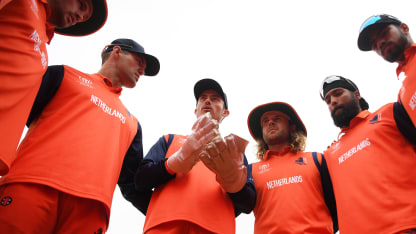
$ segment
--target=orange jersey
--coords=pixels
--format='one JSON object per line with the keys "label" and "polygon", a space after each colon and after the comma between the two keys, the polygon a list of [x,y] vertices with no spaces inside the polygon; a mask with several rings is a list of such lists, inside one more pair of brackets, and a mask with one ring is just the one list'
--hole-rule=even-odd
{"label": "orange jersey", "polygon": [[[232,202],[228,195],[220,186],[216,181],[215,174],[205,167],[205,165],[200,161],[186,174],[177,174],[176,177],[165,184],[157,187],[153,193],[146,216],[144,227],[144,233],[148,230],[155,227],[159,224],[177,220],[182,220],[194,223],[205,229],[215,233],[230,234],[235,233],[235,224],[234,207]],[[186,136],[175,135],[172,143],[166,153],[166,159],[174,153],[181,147],[186,139]]]}
{"label": "orange jersey", "polygon": [[350,123],[350,127],[342,130],[340,134],[340,139],[332,144],[324,153],[333,184],[337,205],[340,233],[345,234],[367,233],[390,234],[416,227],[416,179],[416,153],[412,145],[406,139],[398,129],[394,114],[398,104],[389,103],[373,113],[366,110],[359,113]]}
{"label": "orange jersey", "polygon": [[267,151],[265,158],[261,161],[252,164],[252,170],[257,196],[256,205],[254,209],[255,222],[254,233],[291,233],[296,234],[311,233],[322,234],[326,233],[333,234],[333,225],[330,213],[325,203],[321,181],[321,176],[313,160],[312,153],[308,152],[300,152],[294,153],[285,148],[281,153],[274,151]]}
{"label": "orange jersey", "polygon": [[416,55],[415,57],[416,51],[416,44],[414,44],[405,51],[405,61],[400,63],[396,71],[398,76],[399,76],[403,71],[406,77],[403,82],[402,86],[399,93],[399,100],[403,105],[405,109],[412,121],[416,127]]}
{"label": "orange jersey", "polygon": [[39,87],[41,83],[42,77],[47,68],[48,60],[46,45],[52,37],[53,33],[53,28],[46,22],[49,12],[49,8],[46,0],[14,0],[10,1],[0,1],[0,79],[1,83],[0,90],[0,133],[0,175],[6,174],[15,156],[17,147],[27,119]]}
{"label": "orange jersey", "polygon": [[109,214],[114,190],[119,177],[124,158],[137,132],[138,121],[128,111],[121,102],[119,98],[122,89],[118,87],[111,87],[107,78],[99,74],[86,74],[67,66],[53,66],[64,68],[64,75],[60,86],[52,100],[45,107],[39,117],[32,122],[28,132],[18,149],[17,156],[10,169],[9,173],[1,179],[1,184],[20,182],[41,184],[49,186],[65,193],[84,198],[92,199],[102,202],[106,207]]}

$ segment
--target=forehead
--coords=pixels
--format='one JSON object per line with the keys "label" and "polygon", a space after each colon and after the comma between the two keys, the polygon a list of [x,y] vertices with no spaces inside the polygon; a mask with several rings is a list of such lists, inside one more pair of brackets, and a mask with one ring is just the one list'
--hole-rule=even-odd
{"label": "forehead", "polygon": [[332,95],[336,92],[341,92],[341,91],[343,92],[348,91],[350,90],[340,87],[336,87],[338,88],[334,88],[328,91],[325,97],[326,98]]}
{"label": "forehead", "polygon": [[216,96],[221,97],[221,96],[217,91],[210,89],[204,91],[200,94],[200,98],[202,96]]}
{"label": "forehead", "polygon": [[261,121],[262,120],[266,118],[279,117],[281,117],[289,119],[289,117],[284,113],[279,111],[271,110],[273,111],[268,111],[264,113],[261,117]]}

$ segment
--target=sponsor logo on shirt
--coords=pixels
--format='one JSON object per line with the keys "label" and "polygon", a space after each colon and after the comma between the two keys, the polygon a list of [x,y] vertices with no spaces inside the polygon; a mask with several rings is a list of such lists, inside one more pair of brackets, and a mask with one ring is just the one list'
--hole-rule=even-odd
{"label": "sponsor logo on shirt", "polygon": [[414,108],[415,110],[416,104],[416,91],[411,98],[409,102],[409,105],[413,112]]}
{"label": "sponsor logo on shirt", "polygon": [[266,182],[267,188],[269,190],[286,185],[300,183],[304,182],[303,181],[302,177],[300,174],[299,176],[295,176],[289,177],[273,180]]}
{"label": "sponsor logo on shirt", "polygon": [[116,110],[110,107],[99,98],[96,96],[92,94],[91,97],[91,102],[97,106],[109,115],[119,119],[122,123],[123,124],[125,124],[126,120],[126,118],[123,114]]}
{"label": "sponsor logo on shirt", "polygon": [[266,173],[264,172],[270,171],[270,167],[269,163],[264,163],[266,164],[260,164],[259,167],[259,174]]}
{"label": "sponsor logo on shirt", "polygon": [[78,78],[80,82],[81,85],[91,88],[93,88],[93,82],[89,80],[88,79],[81,76],[78,77]]}
{"label": "sponsor logo on shirt", "polygon": [[301,165],[307,165],[307,158],[305,157],[300,157],[294,161],[296,162],[294,163]]}
{"label": "sponsor logo on shirt", "polygon": [[342,154],[342,155],[338,157],[339,164],[340,164],[344,162],[348,159],[352,157],[355,154],[369,146],[371,146],[371,141],[368,139],[370,138],[367,138],[363,140],[355,146],[350,149],[346,152]]}
{"label": "sponsor logo on shirt", "polygon": [[375,124],[380,122],[381,120],[381,113],[380,113],[376,115],[369,121],[370,123],[371,124]]}
{"label": "sponsor logo on shirt", "polygon": [[45,53],[42,51],[41,51],[40,47],[42,43],[42,42],[37,31],[35,29],[34,31],[30,36],[30,37],[34,42],[34,51],[38,53],[41,57],[41,63],[43,67],[43,69],[45,69],[47,65],[47,61]]}

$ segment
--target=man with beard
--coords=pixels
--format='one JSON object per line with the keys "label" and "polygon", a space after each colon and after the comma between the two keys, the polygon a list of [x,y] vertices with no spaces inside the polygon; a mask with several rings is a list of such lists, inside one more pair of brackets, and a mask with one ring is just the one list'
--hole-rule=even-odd
{"label": "man with beard", "polygon": [[282,102],[273,102],[261,105],[253,109],[248,117],[248,125],[250,133],[257,142],[257,157],[260,161],[252,164],[248,169],[252,171],[257,197],[256,204],[253,211],[255,219],[254,233],[291,233],[295,234],[312,233],[321,234],[325,233],[330,234],[338,230],[336,207],[331,183],[327,169],[325,160],[320,153],[303,151],[305,147],[307,131],[302,121],[294,109],[289,104]]}
{"label": "man with beard", "polygon": [[416,130],[402,105],[398,102],[386,104],[376,111],[372,113],[367,110],[369,106],[361,96],[357,86],[350,80],[340,76],[329,76],[323,82],[321,88],[321,97],[327,104],[335,125],[341,129],[338,139],[332,143],[324,153],[333,184],[338,214],[340,232],[344,234],[367,233],[383,233],[387,234],[412,233],[416,232],[416,199],[414,195],[416,191],[416,169],[416,153],[414,148],[416,140]]}
{"label": "man with beard", "polygon": [[403,81],[402,87],[399,92],[398,102],[402,104],[410,117],[414,125],[416,125],[416,45],[411,38],[408,25],[402,22],[397,18],[393,16],[385,14],[381,15],[376,15],[369,18],[362,24],[358,39],[358,46],[360,50],[365,51],[373,50],[380,56],[387,61],[392,63],[397,61],[398,65],[396,72],[398,77],[403,71],[406,78]]}

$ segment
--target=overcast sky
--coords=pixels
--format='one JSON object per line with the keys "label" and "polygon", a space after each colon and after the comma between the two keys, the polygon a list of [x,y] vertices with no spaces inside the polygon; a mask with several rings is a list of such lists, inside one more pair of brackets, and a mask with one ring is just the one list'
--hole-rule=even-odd
{"label": "overcast sky", "polygon": [[[415,2],[410,0],[323,1],[231,0],[154,0],[150,1],[134,0],[110,0],[107,23],[98,33],[85,37],[67,37],[56,35],[48,48],[50,65],[65,64],[88,73],[96,73],[101,65],[100,54],[103,47],[115,39],[124,37],[134,39],[144,47],[146,52],[158,57],[161,63],[160,73],[154,77],[142,76],[133,90],[124,89],[121,99],[127,107],[140,121],[143,131],[144,154],[163,135],[168,133],[189,134],[195,119],[194,111],[196,103],[193,94],[193,85],[202,78],[213,78],[221,84],[229,100],[230,115],[222,123],[220,129],[223,136],[233,133],[251,141],[245,153],[250,163],[256,161],[254,144],[247,127],[247,116],[254,107],[267,102],[284,101],[292,105],[301,117],[308,131],[307,151],[323,151],[336,137],[339,131],[333,124],[325,103],[319,98],[319,86],[326,76],[336,74],[352,79],[358,86],[362,95],[370,105],[370,111],[374,111],[386,103],[395,101],[401,83],[396,79],[395,72],[396,64],[389,64],[372,52],[361,52],[357,47],[358,30],[364,20],[373,14],[386,13],[394,15],[409,25],[411,34],[416,31]],[[145,216],[123,199],[117,187],[114,197],[108,234],[141,233]],[[236,233],[253,233],[254,217],[252,213],[248,215],[242,214],[236,219]]]}

